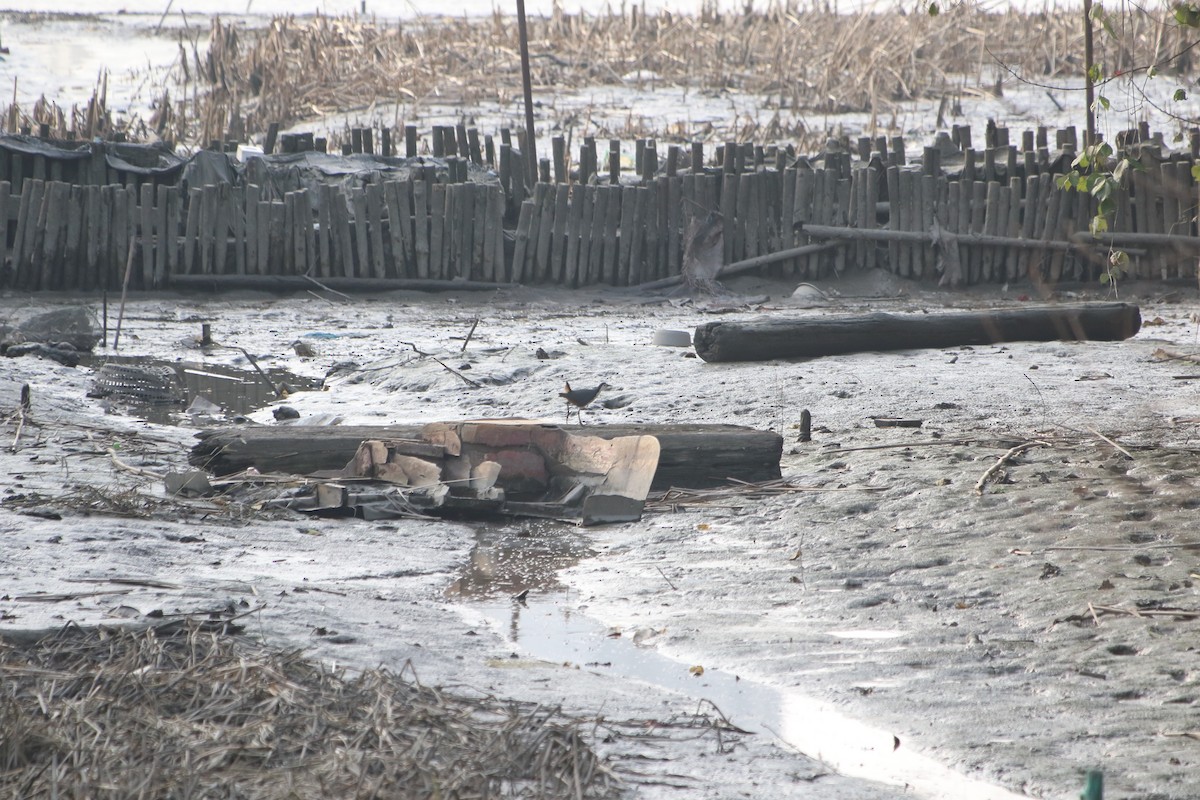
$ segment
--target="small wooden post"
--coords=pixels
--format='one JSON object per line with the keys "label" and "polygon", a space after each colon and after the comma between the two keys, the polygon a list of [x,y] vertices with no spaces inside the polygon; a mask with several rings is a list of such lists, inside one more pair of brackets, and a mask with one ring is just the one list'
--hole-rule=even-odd
{"label": "small wooden post", "polygon": [[280,127],[280,122],[271,122],[268,126],[268,131],[263,144],[263,151],[265,155],[271,155],[273,154]]}
{"label": "small wooden post", "polygon": [[523,283],[526,277],[525,264],[527,257],[528,246],[533,213],[535,204],[533,200],[527,200],[521,204],[515,236],[513,260],[511,270],[511,278],[514,283]]}
{"label": "small wooden post", "polygon": [[453,135],[455,139],[456,145],[455,150],[456,154],[465,159],[470,158],[470,145],[465,124],[459,123],[455,126],[448,129],[448,134]]}
{"label": "small wooden post", "polygon": [[171,213],[171,199],[179,193],[174,187],[163,184],[156,187],[156,204],[155,209],[157,234],[155,252],[155,261],[152,286],[158,288],[166,285],[170,273],[172,260],[169,254],[176,244],[174,219]]}
{"label": "small wooden post", "polygon": [[556,185],[554,204],[553,227],[551,245],[549,278],[554,282],[561,284],[566,273],[566,241],[569,210],[569,203],[570,187],[563,182]]}
{"label": "small wooden post", "polygon": [[604,221],[603,244],[603,269],[600,277],[601,281],[616,286],[619,248],[618,234],[622,209],[622,190],[620,186],[609,186],[606,190],[608,194],[608,204]]}
{"label": "small wooden post", "polygon": [[429,188],[427,181],[413,181],[414,239],[414,247],[418,278],[426,278],[430,276],[429,204],[428,192]]}
{"label": "small wooden post", "polygon": [[[896,165],[889,165],[886,170],[886,184],[888,195],[888,228],[896,232],[904,229],[901,223],[901,209],[900,168]],[[895,240],[889,240],[887,244],[888,254],[888,269],[896,274],[900,274],[900,243]]]}
{"label": "small wooden post", "polygon": [[154,284],[154,222],[155,218],[154,209],[154,185],[148,181],[142,185],[140,195],[140,222],[142,245],[141,279],[143,288],[151,288]]}
{"label": "small wooden post", "polygon": [[587,271],[586,282],[581,276],[581,281],[588,283],[596,283],[603,280],[604,249],[605,245],[604,232],[612,190],[611,187],[594,187],[592,202],[591,226],[589,236]]}
{"label": "small wooden post", "polygon": [[[365,188],[365,197],[370,240],[372,274],[377,278],[386,277],[383,242],[383,224],[382,220],[383,198],[383,188],[377,183],[370,183]],[[303,205],[305,216],[303,224],[306,231],[311,230],[311,213],[306,194]]]}
{"label": "small wooden post", "polygon": [[[480,165],[484,163],[483,154],[481,150],[479,133],[477,128],[472,127],[467,130],[468,156],[471,161]],[[489,162],[492,156],[491,149],[489,144],[488,154]]]}
{"label": "small wooden post", "polygon": [[447,278],[446,269],[446,185],[441,183],[435,183],[430,186],[429,201],[430,227],[429,245],[430,259],[430,277],[435,279],[442,280]]}
{"label": "small wooden post", "polygon": [[231,208],[230,198],[232,191],[232,185],[224,182],[214,187],[213,200],[215,211],[213,217],[214,229],[213,233],[214,255],[215,259],[214,270],[217,274],[225,274],[228,255]]}
{"label": "small wooden post", "polygon": [[578,260],[580,245],[580,234],[582,222],[583,201],[584,187],[577,184],[570,189],[569,204],[567,215],[566,236],[562,281],[563,285],[572,288],[578,287]]}
{"label": "small wooden post", "polygon": [[272,220],[271,201],[266,199],[260,199],[254,209],[249,209],[255,218],[255,225],[257,240],[255,249],[256,253],[256,270],[258,274],[270,274],[274,264],[272,256]]}
{"label": "small wooden post", "polygon": [[535,259],[535,278],[540,282],[552,279],[552,266],[550,261],[551,251],[551,243],[555,221],[556,201],[556,192],[554,186],[546,182],[538,185],[535,195],[535,201],[539,204],[540,212],[538,219]]}
{"label": "small wooden post", "polygon": [[619,234],[617,240],[617,250],[618,254],[617,269],[612,278],[613,285],[627,285],[630,274],[630,261],[635,219],[637,188],[630,186],[625,186],[621,191]]}
{"label": "small wooden post", "polygon": [[558,135],[552,138],[553,179],[555,183],[565,183],[568,179],[568,173],[565,142],[565,137]]}

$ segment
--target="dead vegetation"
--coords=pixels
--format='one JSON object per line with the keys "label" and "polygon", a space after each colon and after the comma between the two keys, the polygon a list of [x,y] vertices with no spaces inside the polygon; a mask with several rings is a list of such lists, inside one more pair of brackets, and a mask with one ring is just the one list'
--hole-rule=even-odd
{"label": "dead vegetation", "polygon": [[[726,12],[709,5],[696,15],[612,11],[597,15],[556,12],[528,20],[534,91],[545,102],[539,112],[549,124],[583,135],[655,136],[669,139],[724,138],[762,142],[805,136],[804,114],[855,112],[871,113],[873,126],[886,127],[902,102],[925,98],[952,103],[963,94],[1000,91],[1002,82],[1025,79],[1041,84],[1082,83],[1084,34],[1078,12],[990,12],[965,3],[935,15],[894,11],[846,16],[788,2],[762,11]],[[465,118],[486,102],[516,112],[521,96],[516,19],[497,13],[483,18],[428,17],[394,23],[367,18],[277,17],[260,29],[214,18],[206,44],[191,28],[182,36],[172,83],[156,98],[151,118],[126,121],[131,134],[201,144],[262,134],[273,121],[288,125],[343,111],[381,116],[380,106],[396,104],[382,124],[410,122],[433,105],[460,107]],[[678,120],[630,115],[620,130],[593,120],[589,110],[552,102],[558,92],[620,86],[641,89],[669,86],[705,93],[743,92],[780,112],[765,125],[731,117],[724,127],[686,124],[686,108]],[[1097,30],[1097,59],[1109,74],[1128,73],[1173,58],[1166,68],[1186,74],[1192,65],[1186,31],[1155,14],[1139,10],[1115,21],[1115,38]],[[3,119],[9,131],[48,122],[58,137],[112,126],[101,86],[89,108],[64,112],[49,100],[28,111],[11,106]]]}
{"label": "dead vegetation", "polygon": [[612,770],[585,742],[581,724],[555,709],[422,686],[409,671],[369,670],[353,677],[307,660],[297,651],[280,652],[224,634],[234,629],[224,623],[169,623],[164,628],[140,630],[67,628],[34,642],[0,638],[0,730],[0,782],[22,797],[302,798],[351,797],[445,798],[558,797],[601,798],[617,796],[622,785]]}
{"label": "dead vegetation", "polygon": [[[894,113],[898,102],[995,90],[997,76],[1012,73],[1040,81],[1082,75],[1083,35],[1077,13],[990,13],[964,4],[936,16],[893,12],[845,16],[784,5],[765,12],[727,13],[710,8],[695,16],[614,12],[600,15],[556,13],[529,21],[532,76],[536,94],[589,87],[670,85],[707,93],[736,91],[759,96],[782,112],[833,113],[855,111],[885,117]],[[190,80],[205,82],[190,116],[202,123],[205,140],[233,127],[259,134],[272,120],[287,124],[329,113],[396,103],[410,115],[430,103],[460,105],[466,114],[483,102],[508,106],[521,99],[517,27],[514,18],[497,14],[483,19],[431,18],[391,25],[368,20],[324,17],[276,19],[258,32],[214,20],[208,54],[191,72]],[[1142,15],[1131,17],[1121,40],[1101,39],[1098,56],[1113,71],[1128,70],[1144,59],[1155,61],[1184,48],[1182,31]],[[760,141],[788,132],[784,123],[740,129],[738,139]],[[564,109],[558,123],[586,125],[588,113]],[[661,128],[643,133],[662,136],[663,119],[644,122]],[[698,131],[676,130],[681,139]]]}

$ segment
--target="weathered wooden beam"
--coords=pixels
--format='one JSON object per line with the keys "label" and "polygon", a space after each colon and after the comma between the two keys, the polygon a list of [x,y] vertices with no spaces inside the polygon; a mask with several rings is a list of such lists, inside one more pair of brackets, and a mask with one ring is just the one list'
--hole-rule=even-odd
{"label": "weathered wooden beam", "polygon": [[1200,249],[1200,237],[1188,235],[1157,233],[1140,233],[1119,231],[1095,235],[1084,231],[1072,233],[1071,240],[1080,244],[1101,247],[1113,247],[1122,248],[1155,245],[1169,246],[1181,249]]}
{"label": "weathered wooden beam", "polygon": [[[243,426],[204,430],[196,435],[200,442],[193,447],[189,459],[191,464],[217,474],[227,474],[253,467],[260,471],[303,474],[344,468],[364,440],[417,439],[424,425],[368,426]],[[751,482],[779,479],[783,438],[774,432],[733,425],[595,425],[563,427],[606,439],[634,435],[653,435],[660,441],[660,456],[653,489],[674,487],[699,488],[719,485],[731,478]]]}
{"label": "weathered wooden beam", "polygon": [[693,339],[697,354],[706,361],[719,362],[809,358],[853,352],[906,350],[1023,341],[1119,341],[1135,335],[1142,324],[1137,305],[1118,303],[1050,306],[960,313],[899,315],[882,313],[850,317],[811,317],[745,321],[717,321],[698,326]]}
{"label": "weathered wooden beam", "polygon": [[[804,245],[759,256],[722,266],[716,277],[728,277],[794,258],[824,252],[843,245],[844,242],[834,241],[824,243]],[[636,288],[647,291],[675,286],[683,283],[683,275],[677,275],[639,284]],[[847,228],[846,231],[854,231],[858,229]]]}
{"label": "weathered wooden beam", "polygon": [[[893,241],[915,243],[931,243],[938,239],[950,239],[951,235],[944,233],[937,236],[931,232],[882,229],[865,229],[840,226],[814,225],[804,224],[803,233],[813,237],[849,240],[860,239],[880,241]],[[1042,250],[1060,250],[1064,251],[1084,249],[1087,244],[1079,242],[1031,239],[983,234],[960,233],[952,235],[958,244],[1012,247]]]}

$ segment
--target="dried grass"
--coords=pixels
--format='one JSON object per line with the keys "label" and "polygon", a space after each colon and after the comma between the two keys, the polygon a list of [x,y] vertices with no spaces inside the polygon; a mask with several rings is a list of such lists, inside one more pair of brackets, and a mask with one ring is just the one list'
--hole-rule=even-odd
{"label": "dried grass", "polygon": [[[1083,31],[1078,12],[990,12],[969,4],[951,6],[937,16],[897,11],[843,15],[791,2],[742,13],[721,12],[710,6],[695,15],[612,11],[596,15],[562,13],[529,19],[532,78],[547,123],[585,136],[654,136],[667,140],[725,138],[762,143],[801,139],[809,133],[797,114],[859,112],[872,114],[872,128],[900,112],[900,103],[921,98],[952,99],[968,92],[992,92],[1013,76],[1043,84],[1082,81]],[[272,121],[285,126],[335,113],[373,110],[396,103],[396,121],[416,118],[431,105],[461,107],[464,119],[484,103],[517,110],[521,95],[516,19],[496,13],[486,18],[425,18],[393,24],[355,17],[278,17],[261,29],[212,19],[207,49],[193,29],[180,41],[173,86],[164,88],[147,120],[135,115],[118,126],[130,139],[158,138],[202,145],[264,133]],[[578,107],[553,103],[557,92],[619,86],[641,88],[666,85],[703,93],[746,92],[781,112],[764,125],[732,117],[720,126],[630,115],[622,127]],[[1118,20],[1115,39],[1097,29],[1097,59],[1109,74],[1132,72],[1185,51],[1172,65],[1182,75],[1192,70],[1187,32],[1163,17],[1166,12],[1135,10]],[[1,121],[9,132],[46,123],[57,138],[87,138],[115,131],[102,78],[88,106],[67,111],[43,97],[30,111],[11,105]]]}
{"label": "dried grass", "polygon": [[374,669],[352,677],[308,661],[297,652],[280,652],[216,633],[211,625],[187,624],[140,631],[67,628],[33,644],[0,641],[0,783],[22,797],[155,798],[389,798],[616,797],[620,781],[584,741],[580,723],[552,709],[448,692],[420,685],[413,676]]}
{"label": "dried grass", "polygon": [[[877,116],[896,112],[898,102],[955,95],[972,88],[994,89],[998,75],[1013,73],[1041,82],[1082,74],[1083,35],[1078,13],[988,13],[974,6],[956,6],[937,16],[891,12],[844,16],[787,5],[763,12],[721,13],[710,8],[695,16],[611,12],[597,16],[561,12],[528,21],[535,93],[609,86],[672,85],[706,93],[736,90],[763,97],[765,105],[804,112],[869,112]],[[233,119],[248,133],[261,133],[272,120],[288,124],[334,112],[370,108],[393,101],[414,114],[428,102],[462,105],[465,114],[483,101],[506,107],[521,98],[516,20],[497,14],[485,19],[427,19],[390,25],[353,18],[279,18],[258,32],[213,21],[210,51],[191,77],[204,85],[191,91],[196,104],[191,116],[203,122],[204,137],[217,138]],[[1099,35],[1098,57],[1110,72],[1125,71],[1184,49],[1186,33],[1147,14],[1130,16],[1117,41]],[[736,138],[763,142],[790,132],[784,123],[741,128],[731,119]],[[586,127],[588,115],[575,109],[543,108],[543,112]],[[681,139],[697,132],[679,131]]]}

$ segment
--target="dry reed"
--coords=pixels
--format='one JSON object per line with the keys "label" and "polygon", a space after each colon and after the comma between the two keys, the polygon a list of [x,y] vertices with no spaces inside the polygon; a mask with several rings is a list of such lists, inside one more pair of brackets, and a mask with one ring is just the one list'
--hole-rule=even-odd
{"label": "dry reed", "polygon": [[[765,125],[732,118],[721,126],[691,126],[659,116],[648,120],[631,115],[622,127],[548,101],[540,111],[552,123],[587,136],[656,136],[668,140],[715,137],[760,142],[802,138],[809,132],[792,114],[865,112],[877,121],[898,113],[900,102],[994,91],[1013,76],[1042,84],[1082,79],[1083,32],[1078,12],[990,12],[968,4],[950,7],[937,16],[896,11],[842,15],[790,2],[761,11],[725,12],[708,5],[695,15],[612,11],[597,15],[556,12],[529,20],[534,93],[550,101],[556,92],[611,87],[673,86],[704,93],[742,92],[781,112]],[[157,138],[201,145],[263,133],[272,121],[288,125],[334,113],[370,110],[396,103],[398,117],[414,118],[431,105],[461,106],[464,118],[484,102],[512,109],[521,96],[516,20],[498,12],[483,18],[428,17],[393,24],[359,17],[277,17],[260,29],[212,19],[206,49],[190,29],[171,74],[175,82],[155,98],[148,120],[135,116],[114,125],[102,78],[87,107],[67,110],[44,98],[28,111],[12,104],[1,121],[8,132],[48,124],[55,138],[89,138],[123,131],[130,139]],[[1187,33],[1155,12],[1134,11],[1117,20],[1117,39],[1097,33],[1097,58],[1109,74],[1134,72],[1180,53],[1171,68],[1186,75],[1193,64]]]}
{"label": "dry reed", "polygon": [[[991,13],[964,4],[936,16],[895,12],[844,16],[787,5],[762,12],[727,13],[708,8],[695,16],[661,13],[554,14],[529,20],[534,93],[608,86],[670,85],[703,92],[734,90],[762,97],[765,106],[794,111],[895,113],[898,102],[978,90],[994,91],[998,76],[1014,74],[1040,82],[1082,75],[1083,34],[1077,13]],[[245,132],[259,133],[273,120],[288,124],[326,114],[395,103],[414,112],[430,102],[461,105],[465,113],[481,102],[509,105],[521,96],[515,20],[497,13],[485,19],[431,18],[391,25],[355,18],[277,18],[262,30],[249,30],[214,19],[210,35],[211,46],[195,76],[203,82],[190,115],[203,123],[202,139],[217,138],[234,118]],[[1186,32],[1141,13],[1130,18],[1117,41],[1100,35],[1098,55],[1110,72],[1127,71],[1184,49]],[[760,141],[791,132],[778,123],[735,130],[738,139]],[[544,109],[545,113],[576,116],[579,111]]]}
{"label": "dry reed", "polygon": [[372,670],[353,676],[327,669],[293,652],[280,652],[220,634],[221,624],[177,623],[140,631],[68,627],[36,642],[0,639],[0,783],[23,797],[155,798],[391,798],[616,797],[622,789],[618,778],[584,741],[581,724],[552,709],[424,687],[411,675]]}

